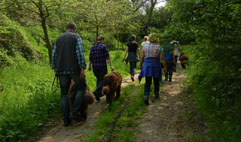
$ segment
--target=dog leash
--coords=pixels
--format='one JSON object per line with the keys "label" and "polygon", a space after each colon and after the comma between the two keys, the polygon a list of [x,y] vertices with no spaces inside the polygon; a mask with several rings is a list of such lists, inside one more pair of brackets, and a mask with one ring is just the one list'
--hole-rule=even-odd
{"label": "dog leash", "polygon": [[53,87],[56,79],[57,77],[57,84],[59,82],[58,75],[56,73],[55,75],[52,83],[51,90],[53,90]]}

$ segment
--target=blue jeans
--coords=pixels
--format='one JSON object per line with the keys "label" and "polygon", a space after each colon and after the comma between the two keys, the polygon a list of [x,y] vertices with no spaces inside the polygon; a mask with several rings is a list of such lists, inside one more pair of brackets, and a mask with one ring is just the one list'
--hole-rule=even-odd
{"label": "blue jeans", "polygon": [[136,61],[129,61],[130,63],[130,73],[133,77],[135,75],[136,63]]}
{"label": "blue jeans", "polygon": [[102,92],[103,80],[105,74],[107,74],[107,67],[105,66],[103,67],[93,67],[93,71],[95,76],[97,80],[96,84],[96,88],[94,92],[96,94],[100,96],[102,96]]}
{"label": "blue jeans", "polygon": [[64,121],[68,121],[69,119],[70,113],[69,102],[68,93],[71,81],[71,79],[74,81],[76,86],[78,90],[73,103],[71,115],[77,115],[80,108],[80,106],[84,98],[86,90],[86,81],[80,79],[80,74],[59,74],[58,77],[59,77],[61,92],[61,103],[63,118]]}
{"label": "blue jeans", "polygon": [[144,99],[147,100],[148,100],[150,92],[150,88],[152,83],[152,79],[153,79],[154,85],[154,92],[156,96],[159,92],[160,79],[159,78],[149,77],[145,77],[146,82],[145,80],[144,96]]}

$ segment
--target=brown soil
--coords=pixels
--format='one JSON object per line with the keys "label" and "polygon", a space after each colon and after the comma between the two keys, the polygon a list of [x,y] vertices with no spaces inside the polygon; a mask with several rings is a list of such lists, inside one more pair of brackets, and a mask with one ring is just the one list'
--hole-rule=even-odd
{"label": "brown soil", "polygon": [[187,142],[193,138],[201,140],[205,134],[205,127],[203,124],[201,116],[197,112],[194,107],[195,106],[194,102],[193,97],[190,91],[188,90],[186,82],[185,75],[180,72],[176,72],[178,73],[173,73],[173,82],[164,82],[164,86],[162,91],[160,94],[160,99],[154,102],[150,102],[150,106],[147,106],[147,111],[144,115],[143,119],[139,120],[139,125],[136,129],[136,137],[138,142]]}

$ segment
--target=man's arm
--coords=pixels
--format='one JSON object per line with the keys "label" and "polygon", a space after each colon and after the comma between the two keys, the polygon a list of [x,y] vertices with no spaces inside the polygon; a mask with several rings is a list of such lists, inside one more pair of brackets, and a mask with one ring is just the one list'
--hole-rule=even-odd
{"label": "man's arm", "polygon": [[55,61],[56,63],[56,42],[54,45],[52,56],[52,68],[56,73],[57,67],[54,65],[56,65]]}
{"label": "man's arm", "polygon": [[78,64],[79,64],[81,70],[80,75],[80,76],[83,80],[85,78],[85,74],[84,70],[86,69],[86,65],[85,58],[83,50],[82,41],[80,37],[77,38],[76,52],[78,60]]}
{"label": "man's arm", "polygon": [[109,64],[111,71],[115,71],[114,70],[112,66],[111,60],[109,59],[107,59],[107,63]]}

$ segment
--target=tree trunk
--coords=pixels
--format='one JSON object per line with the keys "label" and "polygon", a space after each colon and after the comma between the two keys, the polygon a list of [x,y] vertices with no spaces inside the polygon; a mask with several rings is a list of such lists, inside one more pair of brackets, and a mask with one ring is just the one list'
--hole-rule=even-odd
{"label": "tree trunk", "polygon": [[41,22],[43,30],[45,36],[45,40],[47,45],[48,51],[49,59],[50,67],[52,64],[52,47],[51,42],[49,38],[48,31],[46,23],[46,19],[44,18],[42,18]]}
{"label": "tree trunk", "polygon": [[44,33],[45,41],[47,45],[48,51],[49,59],[50,67],[52,64],[52,49],[51,42],[49,38],[48,31],[46,23],[46,19],[49,15],[47,7],[45,7],[46,9],[47,14],[44,13],[43,6],[43,1],[41,0],[39,0],[39,3],[35,5],[38,7],[39,11],[39,15],[41,19],[41,25]]}
{"label": "tree trunk", "polygon": [[145,34],[148,34],[149,27],[150,25],[153,12],[154,9],[157,2],[157,0],[151,0],[151,5],[149,9],[148,18],[148,20],[144,30]]}
{"label": "tree trunk", "polygon": [[96,27],[96,41],[99,35],[99,26],[97,22]]}

